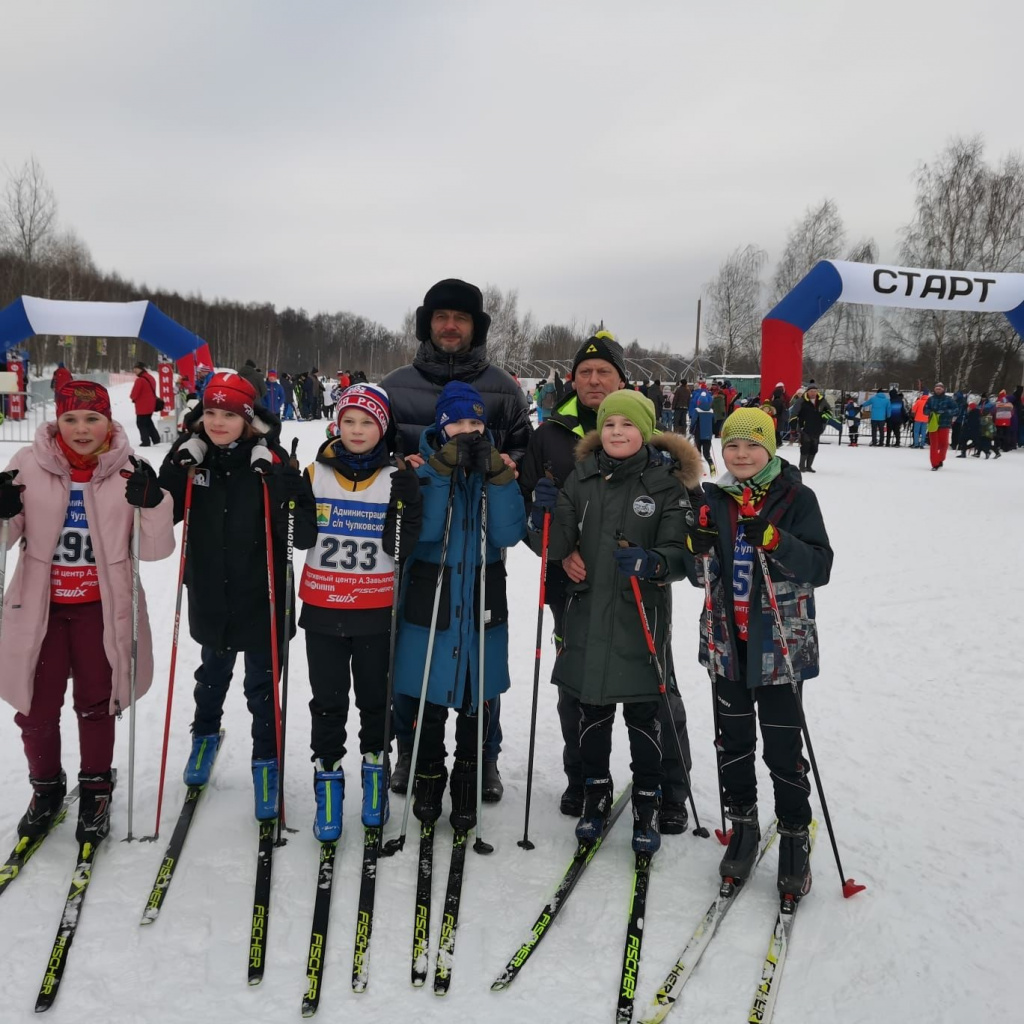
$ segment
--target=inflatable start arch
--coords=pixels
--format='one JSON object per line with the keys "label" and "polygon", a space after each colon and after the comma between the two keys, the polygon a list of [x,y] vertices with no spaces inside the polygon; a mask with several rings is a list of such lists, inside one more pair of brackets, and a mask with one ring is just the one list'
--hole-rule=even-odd
{"label": "inflatable start arch", "polygon": [[802,354],[804,333],[838,301],[889,307],[1003,313],[1017,333],[1024,338],[1024,274],[934,270],[827,260],[818,263],[762,320],[761,386],[763,398],[767,398],[780,380],[790,395],[800,386],[802,379]]}

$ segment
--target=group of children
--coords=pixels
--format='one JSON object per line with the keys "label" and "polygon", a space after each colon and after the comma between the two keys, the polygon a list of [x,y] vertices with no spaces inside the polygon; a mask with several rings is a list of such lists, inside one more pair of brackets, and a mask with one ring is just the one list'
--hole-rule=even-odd
{"label": "group of children", "polygon": [[[477,718],[508,685],[508,606],[501,552],[526,536],[527,518],[515,471],[490,442],[483,400],[467,383],[447,384],[409,467],[395,457],[388,395],[370,384],[353,385],[338,398],[336,430],[303,473],[281,446],[279,419],[258,404],[253,385],[233,371],[213,375],[158,473],[134,457],[101,385],[71,380],[57,391],[57,422],[45,424],[0,477],[0,515],[21,550],[17,571],[4,597],[0,695],[17,708],[33,793],[19,833],[45,834],[67,790],[60,755],[59,710],[71,675],[81,742],[79,835],[100,838],[108,832],[114,717],[128,701],[132,529],[141,522],[141,558],[162,559],[173,552],[173,523],[187,517],[185,576],[191,637],[201,646],[186,784],[205,786],[220,739],[223,705],[239,652],[244,656],[243,689],[252,717],[252,765],[257,819],[278,815],[280,722],[275,720],[274,653],[290,641],[288,560],[294,548],[307,552],[298,585],[309,675],[316,838],[327,843],[340,837],[350,688],[358,708],[363,824],[380,828],[388,820],[388,700],[392,692],[425,699],[413,783],[413,813],[425,823],[440,817],[445,783],[450,783],[452,827],[468,831],[476,823]],[[686,438],[657,432],[654,404],[626,388],[604,398],[595,430],[580,442],[575,469],[560,491],[537,489],[528,528],[539,529],[544,512],[552,513],[549,558],[581,558],[585,577],[570,587],[554,678],[578,698],[586,799],[575,833],[583,843],[600,837],[614,798],[609,763],[615,706],[621,702],[630,740],[635,850],[657,851],[662,772],[659,675],[648,646],[648,628],[659,661],[666,664],[671,633],[670,583],[684,578],[711,591],[710,621],[701,632],[701,654],[715,692],[720,783],[733,830],[721,874],[741,882],[751,870],[759,839],[754,761],[756,708],[774,786],[781,845],[779,889],[800,896],[809,889],[809,787],[800,743],[799,688],[818,672],[813,589],[828,582],[832,553],[815,496],[776,451],[774,423],[761,409],[737,409],[721,431],[725,474],[700,489],[700,456]],[[144,598],[140,593],[136,696],[150,687],[154,665]],[[768,565],[792,656],[783,655],[760,565]],[[449,708],[458,714],[451,779],[446,768],[445,724]],[[388,679],[393,602],[398,601],[395,669]],[[273,615],[268,584],[268,542],[274,581]]]}

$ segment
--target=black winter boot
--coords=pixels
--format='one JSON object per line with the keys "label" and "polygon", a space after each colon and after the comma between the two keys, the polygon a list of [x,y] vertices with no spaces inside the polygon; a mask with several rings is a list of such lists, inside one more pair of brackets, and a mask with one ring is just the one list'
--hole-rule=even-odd
{"label": "black winter boot", "polygon": [[601,838],[612,804],[612,781],[610,777],[603,778],[588,778],[585,782],[583,811],[575,830],[576,838],[581,842],[591,842]]}
{"label": "black winter boot", "polygon": [[495,803],[501,800],[504,790],[497,762],[484,760],[482,797],[484,802]]}
{"label": "black winter boot", "polygon": [[778,889],[780,894],[790,896],[798,900],[810,891],[812,879],[809,860],[810,854],[810,843],[808,825],[794,825],[780,821],[778,827],[780,842],[778,874]]}
{"label": "black winter boot", "polygon": [[559,809],[562,814],[572,817],[581,817],[584,807],[584,786],[582,781],[570,779],[560,799]]}
{"label": "black winter boot", "polygon": [[397,759],[392,769],[390,787],[392,793],[407,794],[411,764],[411,751],[404,750],[399,746]]}
{"label": "black winter boot", "polygon": [[80,793],[79,800],[79,816],[76,837],[79,844],[89,842],[96,844],[103,840],[109,834],[110,824],[110,802],[113,789],[112,775],[110,771],[97,774],[79,774]]}
{"label": "black winter boot", "polygon": [[28,808],[18,825],[18,837],[35,838],[46,834],[54,824],[66,794],[66,775],[62,770],[59,775],[50,779],[37,779],[29,777],[34,792]]}
{"label": "black winter boot", "polygon": [[756,803],[745,807],[731,806],[726,809],[726,816],[732,823],[732,834],[725,854],[720,863],[720,874],[722,878],[742,885],[752,870],[757,854],[760,837]]}
{"label": "black winter boot", "polygon": [[447,769],[442,761],[418,767],[413,783],[413,814],[420,822],[432,824],[441,816],[443,795],[447,779]]}
{"label": "black winter boot", "polygon": [[660,812],[660,833],[673,835],[685,833],[688,826],[688,810],[685,802],[669,801],[663,797]]}
{"label": "black winter boot", "polygon": [[450,821],[452,828],[458,831],[468,831],[476,825],[476,793],[477,771],[475,762],[456,760],[450,778],[450,787],[452,806]]}

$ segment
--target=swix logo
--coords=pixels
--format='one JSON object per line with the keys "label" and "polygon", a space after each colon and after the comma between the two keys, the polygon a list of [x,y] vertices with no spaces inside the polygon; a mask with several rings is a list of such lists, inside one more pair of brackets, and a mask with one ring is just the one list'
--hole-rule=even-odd
{"label": "swix logo", "polygon": [[76,598],[86,596],[86,591],[80,587],[74,588],[56,588],[53,595],[60,598]]}
{"label": "swix logo", "polygon": [[328,603],[339,604],[356,604],[356,596],[353,594],[347,594],[341,595],[333,594],[328,597]]}

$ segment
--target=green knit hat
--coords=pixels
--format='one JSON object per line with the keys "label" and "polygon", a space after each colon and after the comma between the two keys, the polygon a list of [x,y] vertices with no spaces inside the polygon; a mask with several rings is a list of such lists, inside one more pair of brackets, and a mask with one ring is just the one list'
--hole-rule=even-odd
{"label": "green knit hat", "polygon": [[732,439],[744,439],[759,444],[767,450],[771,458],[776,455],[776,437],[774,421],[767,413],[757,408],[743,408],[736,410],[725,419],[721,432],[721,442],[723,447]]}
{"label": "green knit hat", "polygon": [[597,430],[601,431],[607,418],[613,415],[621,415],[627,418],[640,432],[645,444],[649,442],[655,431],[656,419],[656,412],[654,404],[649,398],[634,390],[627,388],[612,392],[603,399],[597,413]]}

